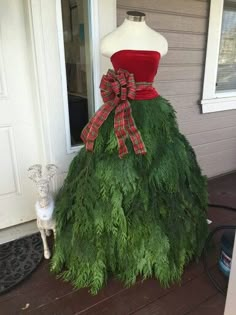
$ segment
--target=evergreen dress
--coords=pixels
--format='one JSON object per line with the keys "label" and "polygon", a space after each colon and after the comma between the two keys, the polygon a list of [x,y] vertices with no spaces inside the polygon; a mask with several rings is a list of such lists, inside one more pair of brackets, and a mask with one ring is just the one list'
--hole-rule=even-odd
{"label": "evergreen dress", "polygon": [[140,275],[144,278],[155,276],[164,287],[180,280],[185,265],[192,259],[200,255],[208,232],[206,219],[207,199],[206,178],[202,175],[193,150],[186,138],[179,132],[174,110],[169,102],[158,94],[152,85],[159,64],[160,54],[154,51],[132,50],[121,50],[112,55],[111,61],[115,70],[110,70],[102,79],[100,86],[104,104],[95,114],[83,131],[81,136],[85,145],[72,162],[66,179],[56,199],[56,212],[57,235],[51,269],[78,288],[89,287],[92,293],[96,294],[106,282],[110,275],[120,278],[127,286],[133,284]]}

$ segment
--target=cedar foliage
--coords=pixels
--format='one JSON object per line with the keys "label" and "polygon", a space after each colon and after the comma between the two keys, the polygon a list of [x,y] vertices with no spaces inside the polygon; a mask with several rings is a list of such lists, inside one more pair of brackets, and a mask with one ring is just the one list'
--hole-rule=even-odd
{"label": "cedar foliage", "polygon": [[118,158],[118,148],[113,126],[114,120],[113,111],[101,128],[95,144],[94,153],[86,152],[84,147],[71,163],[68,175],[57,197],[56,206],[57,236],[54,253],[51,264],[51,269],[67,281],[71,281],[76,288],[89,287],[92,293],[96,294],[106,282],[110,273],[118,277],[127,285],[132,285],[140,274],[144,279],[155,275],[164,287],[181,279],[184,266],[192,259],[200,255],[208,231],[206,220],[207,198],[206,178],[202,176],[193,150],[184,136],[179,132],[174,110],[167,100],[161,97],[152,100],[144,101],[132,101],[132,111],[134,119],[146,146],[147,152],[145,156],[135,155],[130,140],[127,139],[129,154],[122,159]]}

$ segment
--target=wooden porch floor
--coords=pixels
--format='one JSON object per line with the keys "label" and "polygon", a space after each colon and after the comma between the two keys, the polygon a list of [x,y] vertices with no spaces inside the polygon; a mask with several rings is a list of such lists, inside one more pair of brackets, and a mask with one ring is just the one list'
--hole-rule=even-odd
{"label": "wooden porch floor", "polygon": [[[131,288],[124,288],[121,283],[113,279],[110,280],[105,288],[96,296],[91,296],[86,289],[74,291],[71,285],[55,279],[54,275],[49,273],[49,266],[47,261],[43,261],[36,271],[27,279],[13,290],[4,295],[0,296],[0,315],[28,314],[63,315],[81,314],[92,315],[104,314],[109,315],[126,315],[130,314],[141,315],[153,314],[158,315],[223,315],[224,309],[225,299],[211,284],[204,272],[202,262],[190,264],[185,271],[181,284],[173,286],[168,289],[162,289],[156,280],[150,279],[143,282],[139,281]],[[217,203],[229,205],[236,207],[236,173],[209,181],[209,194],[211,203]],[[212,227],[224,223],[236,224],[236,214],[213,208],[209,210],[209,218],[213,220]],[[209,262],[211,269],[221,281],[225,281],[217,269],[217,248],[211,250],[209,257]]]}

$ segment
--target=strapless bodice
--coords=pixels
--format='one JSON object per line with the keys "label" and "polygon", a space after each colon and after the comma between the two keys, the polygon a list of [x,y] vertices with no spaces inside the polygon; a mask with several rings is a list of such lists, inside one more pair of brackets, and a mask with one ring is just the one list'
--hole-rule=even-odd
{"label": "strapless bodice", "polygon": [[[115,71],[122,69],[126,70],[130,73],[134,74],[134,78],[136,82],[153,82],[156,75],[160,59],[160,53],[156,51],[138,50],[130,50],[121,50],[114,53],[110,58]],[[149,87],[144,90],[137,93],[136,99],[150,99],[155,97],[159,95],[153,87]]]}
{"label": "strapless bodice", "polygon": [[136,50],[121,50],[114,53],[111,57],[111,61],[113,66],[115,70],[118,70],[119,68],[127,70],[129,72],[134,74],[135,80],[137,82],[153,82],[155,75],[156,75],[160,59],[160,53],[156,51]]}

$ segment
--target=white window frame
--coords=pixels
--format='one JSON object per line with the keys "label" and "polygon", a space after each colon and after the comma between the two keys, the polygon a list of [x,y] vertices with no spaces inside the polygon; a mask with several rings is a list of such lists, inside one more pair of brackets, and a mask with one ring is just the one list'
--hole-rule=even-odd
{"label": "white window frame", "polygon": [[220,48],[221,32],[223,11],[224,4],[224,0],[211,0],[209,20],[208,36],[205,69],[203,89],[203,93],[201,102],[202,106],[202,113],[207,113],[228,110],[236,109],[236,91],[222,92],[216,92],[216,85],[218,65],[219,52]]}

